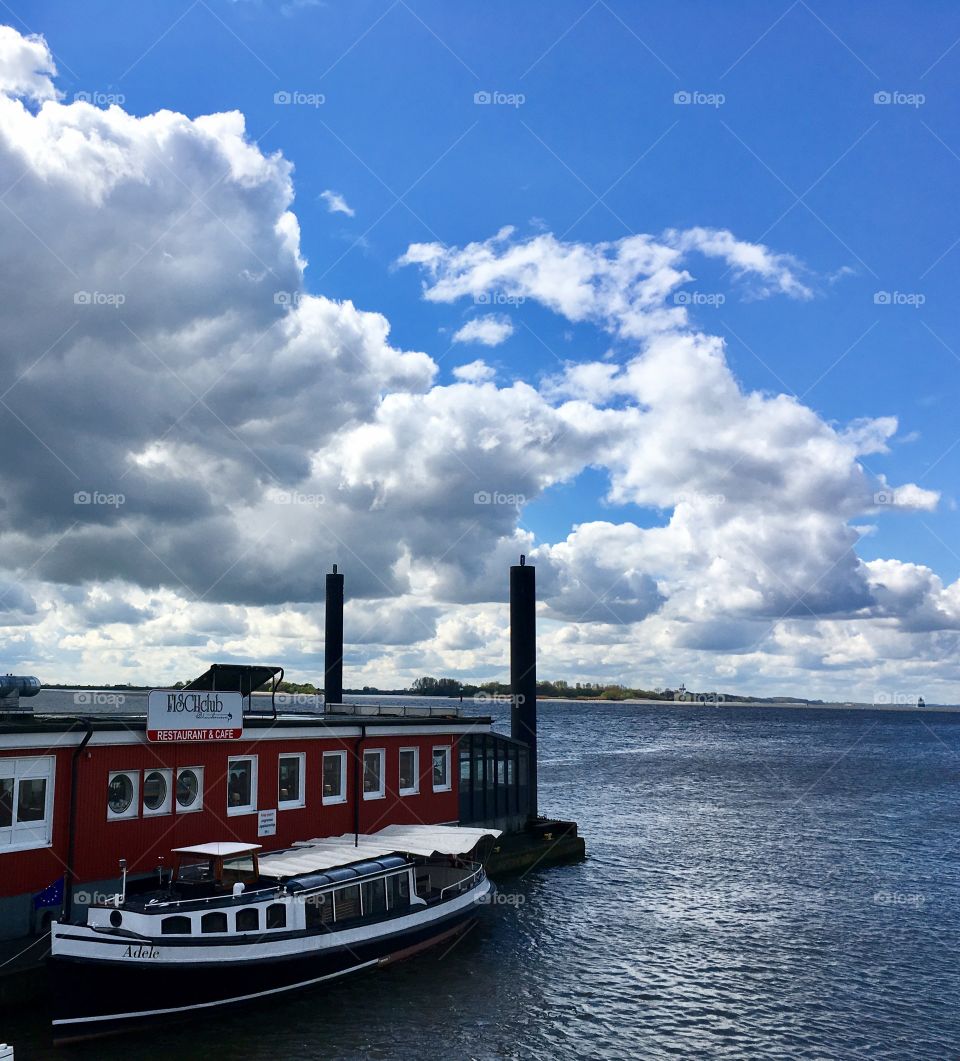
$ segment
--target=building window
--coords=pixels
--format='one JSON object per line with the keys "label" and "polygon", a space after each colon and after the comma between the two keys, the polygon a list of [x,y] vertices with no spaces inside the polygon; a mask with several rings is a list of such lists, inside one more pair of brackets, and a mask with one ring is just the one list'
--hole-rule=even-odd
{"label": "building window", "polygon": [[363,752],[363,799],[368,800],[381,798],[385,795],[384,774],[384,767],[385,751],[381,749]]}
{"label": "building window", "polygon": [[227,799],[227,815],[234,815],[253,812],[257,806],[257,761],[255,756],[228,758]]}
{"label": "building window", "polygon": [[138,812],[138,794],[139,772],[135,771],[124,771],[109,773],[107,800],[108,820],[115,820],[136,817]]}
{"label": "building window", "polygon": [[432,759],[433,765],[433,791],[449,791],[451,787],[450,760],[451,752],[449,747],[434,747]]}
{"label": "building window", "polygon": [[212,933],[224,933],[228,931],[228,923],[226,913],[220,912],[213,912],[202,915],[201,921],[201,932],[205,934]]}
{"label": "building window", "polygon": [[305,753],[300,753],[279,756],[278,777],[278,808],[285,809],[301,807],[305,806],[304,790]]}
{"label": "building window", "polygon": [[203,768],[198,766],[193,768],[180,768],[177,773],[176,800],[178,812],[189,812],[201,810],[203,805]]}
{"label": "building window", "polygon": [[172,804],[172,771],[167,769],[149,771],[145,773],[143,783],[143,812],[145,816],[166,814],[170,813]]}
{"label": "building window", "polygon": [[286,928],[286,907],[282,902],[268,905],[266,912],[266,925],[267,929],[281,929]]}
{"label": "building window", "polygon": [[326,804],[342,803],[346,801],[345,775],[346,771],[346,752],[339,751],[323,753],[322,802]]}
{"label": "building window", "polygon": [[400,795],[413,795],[419,793],[419,752],[417,748],[401,748],[399,754],[399,789]]}
{"label": "building window", "polygon": [[51,842],[53,781],[55,760],[51,757],[17,759],[11,758],[0,759],[0,851],[48,846]]}

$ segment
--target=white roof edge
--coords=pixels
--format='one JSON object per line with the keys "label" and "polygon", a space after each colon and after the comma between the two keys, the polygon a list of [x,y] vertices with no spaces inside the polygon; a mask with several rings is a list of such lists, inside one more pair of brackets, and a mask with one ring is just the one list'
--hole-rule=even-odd
{"label": "white roof edge", "polygon": [[461,855],[470,851],[485,837],[495,838],[501,835],[501,830],[452,826],[391,825],[374,834],[348,834],[299,842],[294,849],[263,856],[260,860],[260,871],[263,876],[283,877],[331,869],[359,861],[372,860],[399,853],[430,857],[435,854]]}
{"label": "white roof edge", "polygon": [[261,850],[263,845],[238,842],[213,842],[209,843],[189,846],[172,849],[172,853],[207,855],[213,857],[225,857],[231,855]]}

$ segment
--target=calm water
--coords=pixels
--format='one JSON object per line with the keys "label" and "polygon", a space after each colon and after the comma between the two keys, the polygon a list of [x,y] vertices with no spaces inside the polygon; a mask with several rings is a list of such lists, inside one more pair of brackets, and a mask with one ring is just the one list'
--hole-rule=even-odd
{"label": "calm water", "polygon": [[446,954],[436,953],[283,1001],[164,1031],[161,1037],[131,1037],[53,1052],[39,1017],[0,1023],[0,1035],[17,1045],[17,1061],[68,1056],[131,1061],[158,1057],[243,1059],[476,1058],[944,1058],[960,1056],[960,881],[960,715],[888,712],[546,704],[541,707],[541,810],[579,820],[591,857],[583,864],[537,872],[501,886],[516,904],[492,908],[479,926]]}

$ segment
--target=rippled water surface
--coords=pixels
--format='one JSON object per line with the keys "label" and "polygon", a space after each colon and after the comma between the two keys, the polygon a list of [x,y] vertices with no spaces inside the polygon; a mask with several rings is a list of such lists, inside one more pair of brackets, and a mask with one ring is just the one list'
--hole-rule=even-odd
{"label": "rippled water surface", "polygon": [[88,1047],[52,1052],[39,1016],[0,1023],[0,1038],[15,1042],[18,1061],[53,1056],[134,1060],[158,1057],[243,1059],[755,1057],[764,1058],[947,1058],[960,1056],[960,909],[957,866],[960,849],[960,715],[931,713],[549,704],[541,705],[541,811],[578,820],[590,854],[586,863],[534,872],[500,887],[516,903],[497,906],[456,947],[288,999],[140,1037],[101,1041]]}

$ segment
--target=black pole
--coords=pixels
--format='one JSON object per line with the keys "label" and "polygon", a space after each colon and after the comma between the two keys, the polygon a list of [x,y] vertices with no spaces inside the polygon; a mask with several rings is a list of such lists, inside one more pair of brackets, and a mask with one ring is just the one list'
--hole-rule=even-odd
{"label": "black pole", "polygon": [[78,771],[80,758],[93,734],[93,729],[90,721],[86,719],[82,721],[85,727],[84,737],[72,756],[70,788],[70,802],[68,810],[68,845],[67,862],[64,868],[64,884],[60,920],[65,923],[69,922],[73,909],[73,890],[75,875],[75,845],[77,829],[76,817],[78,806],[77,792],[78,788]]}
{"label": "black pole", "polygon": [[325,654],[325,667],[324,690],[326,704],[338,704],[343,702],[343,679],[342,675],[343,651],[343,625],[344,575],[337,572],[337,565],[334,564],[332,573],[326,574]]}
{"label": "black pole", "polygon": [[536,603],[535,568],[525,564],[525,557],[521,556],[519,565],[510,566],[510,625],[512,706],[511,713],[511,737],[528,745],[529,778],[529,817],[537,817],[537,715],[536,692]]}

